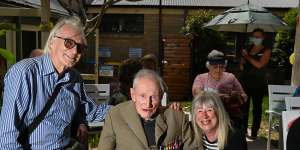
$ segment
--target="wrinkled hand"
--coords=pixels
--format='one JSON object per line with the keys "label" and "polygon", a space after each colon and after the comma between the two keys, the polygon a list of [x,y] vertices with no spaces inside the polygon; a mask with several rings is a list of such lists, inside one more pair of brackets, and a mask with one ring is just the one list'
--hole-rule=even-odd
{"label": "wrinkled hand", "polygon": [[86,125],[84,124],[80,124],[77,130],[77,134],[75,135],[78,137],[78,141],[79,140],[83,143],[87,141],[88,139],[88,129]]}
{"label": "wrinkled hand", "polygon": [[230,97],[234,99],[235,100],[237,100],[235,102],[239,104],[239,105],[244,103],[243,100],[243,98],[241,96],[241,92],[239,91],[231,91]]}
{"label": "wrinkled hand", "polygon": [[221,100],[225,103],[229,103],[230,99],[230,95],[228,94],[218,94]]}
{"label": "wrinkled hand", "polygon": [[242,54],[241,52],[242,56],[248,55],[248,54],[247,50],[243,49],[242,50]]}
{"label": "wrinkled hand", "polygon": [[243,100],[242,104],[246,103],[248,98],[247,94],[243,93],[242,92],[241,96],[243,99]]}
{"label": "wrinkled hand", "polygon": [[182,109],[181,104],[178,102],[172,102],[169,106],[169,108],[174,110],[181,111]]}
{"label": "wrinkled hand", "polygon": [[242,51],[242,55],[245,59],[249,60],[247,59],[250,58],[250,57],[248,53],[244,48]]}

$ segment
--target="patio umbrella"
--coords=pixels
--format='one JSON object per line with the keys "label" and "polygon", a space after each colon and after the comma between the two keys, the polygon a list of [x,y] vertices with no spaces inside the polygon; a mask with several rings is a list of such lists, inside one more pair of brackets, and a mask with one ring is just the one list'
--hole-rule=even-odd
{"label": "patio umbrella", "polygon": [[287,24],[282,20],[278,17],[272,14],[271,12],[264,8],[250,4],[245,4],[238,7],[235,7],[228,10],[219,15],[214,18],[204,26],[204,27],[218,31],[237,32],[251,32],[256,28],[260,28],[264,30],[266,32],[276,32],[279,30],[283,29],[287,29],[289,28]]}

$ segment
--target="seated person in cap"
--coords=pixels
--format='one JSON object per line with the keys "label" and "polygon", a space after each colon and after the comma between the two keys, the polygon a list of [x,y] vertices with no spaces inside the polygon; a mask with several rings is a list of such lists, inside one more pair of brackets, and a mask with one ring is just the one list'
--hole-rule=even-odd
{"label": "seated person in cap", "polygon": [[247,97],[240,83],[235,76],[231,73],[225,72],[225,69],[227,64],[227,60],[222,52],[215,50],[213,50],[208,54],[206,66],[209,70],[208,73],[199,74],[195,79],[193,84],[192,91],[194,97],[201,91],[210,91],[214,92],[218,94],[222,100],[225,107],[231,119],[238,128],[242,121],[242,115],[240,107],[245,101]]}
{"label": "seated person in cap", "polygon": [[98,149],[105,150],[121,149],[128,150],[165,149],[190,149],[192,136],[189,124],[183,112],[162,108],[160,106],[162,94],[164,91],[163,81],[159,75],[152,70],[142,69],[136,75],[133,82],[133,86],[130,90],[132,100],[127,102],[122,103],[112,108],[106,116],[105,123],[101,135]]}

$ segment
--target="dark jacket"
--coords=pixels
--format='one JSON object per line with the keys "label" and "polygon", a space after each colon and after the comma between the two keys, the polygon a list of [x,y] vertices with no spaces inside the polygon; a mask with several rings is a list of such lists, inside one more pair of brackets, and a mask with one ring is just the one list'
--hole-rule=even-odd
{"label": "dark jacket", "polygon": [[[229,138],[226,145],[225,146],[224,150],[247,150],[247,145],[246,140],[242,134],[242,132],[238,129],[233,129],[235,130],[230,130],[228,138]],[[195,138],[195,144],[193,148],[190,150],[203,150],[202,139],[199,139]]]}

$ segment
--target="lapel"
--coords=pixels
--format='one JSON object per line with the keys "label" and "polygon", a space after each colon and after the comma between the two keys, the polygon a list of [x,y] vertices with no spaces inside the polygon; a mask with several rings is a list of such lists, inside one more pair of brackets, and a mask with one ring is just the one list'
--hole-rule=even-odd
{"label": "lapel", "polygon": [[156,119],[155,128],[155,134],[156,144],[162,144],[158,142],[162,142],[164,141],[159,141],[163,134],[164,135],[166,132],[168,127],[166,121],[166,119],[164,115],[164,109],[162,112],[160,109],[160,112]]}
{"label": "lapel", "polygon": [[[136,111],[135,107],[132,101],[130,101],[125,109],[125,113],[122,114],[124,119],[128,126],[132,131],[138,138],[147,148],[148,144],[141,121],[139,116]],[[125,134],[124,136],[126,136]]]}

